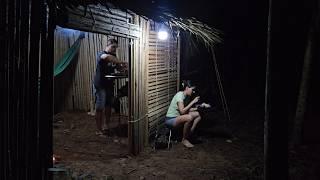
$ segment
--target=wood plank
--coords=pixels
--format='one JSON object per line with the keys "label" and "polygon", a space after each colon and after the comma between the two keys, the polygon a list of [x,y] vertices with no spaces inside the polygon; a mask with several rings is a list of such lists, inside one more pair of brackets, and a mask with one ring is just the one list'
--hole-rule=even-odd
{"label": "wood plank", "polygon": [[162,74],[160,73],[154,76],[149,76],[148,80],[151,81],[156,79],[160,79],[164,77],[170,77],[168,78],[172,77],[176,77],[178,75],[171,73],[173,74],[169,73],[166,72]]}
{"label": "wood plank", "polygon": [[162,91],[158,93],[148,94],[149,101],[153,100],[154,99],[159,97],[160,95],[160,97],[165,95],[165,94],[169,93],[169,94],[172,98],[173,94],[174,96],[176,92],[175,89],[175,87],[171,87],[173,88],[168,89],[168,93],[167,91]]}
{"label": "wood plank", "polygon": [[168,107],[166,106],[162,107],[161,108],[154,111],[147,113],[151,116],[162,113],[165,114],[167,111]]}
{"label": "wood plank", "polygon": [[175,86],[176,80],[177,79],[170,80],[172,79],[165,79],[157,81],[156,81],[149,83],[148,87],[149,87],[150,90],[155,89],[161,87],[165,87],[169,88],[166,86],[172,85],[170,86]]}
{"label": "wood plank", "polygon": [[[169,91],[170,94],[171,92],[171,90],[177,87],[174,85],[171,86],[170,84],[170,87],[155,88],[151,90],[149,90],[147,94],[149,97],[149,98],[153,98],[157,95],[161,95],[161,93],[163,93],[167,91]],[[172,84],[174,84],[173,82]]]}
{"label": "wood plank", "polygon": [[[78,15],[74,14],[68,14],[68,22],[72,21],[73,22],[78,22],[84,25],[88,25],[93,28],[96,27],[100,27],[109,31],[113,31],[119,33],[125,34],[137,37],[139,37],[140,31],[136,30],[130,28],[130,26],[125,27],[122,25],[118,25],[122,23],[114,23],[117,21],[110,23],[109,23],[103,19],[97,17],[95,20],[91,19],[91,17],[82,17]],[[100,20],[100,21],[97,20],[101,19]]]}
{"label": "wood plank", "polygon": [[130,13],[120,10],[121,9],[109,8],[107,10],[107,8],[101,5],[88,5],[88,7],[95,10],[96,11],[103,12],[101,13],[106,14],[117,15],[115,16],[126,18],[124,19],[128,20],[133,18],[133,15]]}
{"label": "wood plank", "polygon": [[170,102],[170,100],[167,99],[169,98],[165,99],[164,99],[160,101],[155,101],[155,102],[148,105],[149,106],[149,110],[152,111],[153,111],[165,106],[168,108],[170,104],[169,100]]}
{"label": "wood plank", "polygon": [[166,81],[168,83],[171,81],[175,80],[175,82],[177,78],[167,73],[169,75],[162,77],[157,77],[153,76],[155,77],[153,78],[150,77],[148,80],[148,81],[152,87],[151,83],[159,83],[159,85],[162,81]]}
{"label": "wood plank", "polygon": [[[152,114],[154,115],[148,114],[149,116],[148,115],[149,123],[155,121],[157,121],[161,118],[163,118],[164,119],[166,115],[167,112],[165,111],[161,111],[163,112],[159,112],[158,114]],[[151,127],[150,124],[149,125],[149,127]]]}
{"label": "wood plank", "polygon": [[150,78],[156,77],[158,75],[164,74],[168,74],[169,73],[171,75],[171,79],[174,78],[178,79],[177,78],[177,75],[173,76],[176,71],[172,70],[171,70],[168,72],[166,71],[168,70],[163,69],[165,70],[158,71],[160,70],[156,71],[156,70],[148,72],[148,76],[150,76]]}
{"label": "wood plank", "polygon": [[148,103],[149,105],[153,105],[152,104],[161,102],[161,103],[165,101],[163,100],[170,101],[171,101],[172,98],[168,92],[168,91],[165,93],[160,96],[161,95],[151,98],[150,99]]}
{"label": "wood plank", "polygon": [[172,80],[174,81],[168,81],[170,82],[166,81],[161,81],[160,83],[158,82],[153,83],[149,83],[149,86],[148,84],[150,91],[148,92],[153,92],[151,91],[156,89],[157,90],[163,89],[167,89],[168,87],[167,88],[168,84],[170,86],[175,86],[176,82],[177,81]]}
{"label": "wood plank", "polygon": [[[150,96],[149,99],[149,101],[153,101],[151,100],[155,99],[159,98],[163,96],[167,93],[170,93],[169,94],[169,96],[172,100],[172,97],[177,93],[173,90],[175,90],[175,87],[168,89],[169,92],[163,91],[160,91],[159,94],[155,93],[149,93],[146,95]],[[160,94],[161,92],[162,94],[162,95]],[[165,93],[163,92],[167,92]]]}
{"label": "wood plank", "polygon": [[165,119],[166,113],[168,112],[165,111],[161,111],[163,112],[159,112],[158,114],[151,114],[153,115],[149,114],[148,120],[149,118],[149,127],[152,127],[152,124],[151,123],[155,121],[157,121],[157,122],[161,119]]}

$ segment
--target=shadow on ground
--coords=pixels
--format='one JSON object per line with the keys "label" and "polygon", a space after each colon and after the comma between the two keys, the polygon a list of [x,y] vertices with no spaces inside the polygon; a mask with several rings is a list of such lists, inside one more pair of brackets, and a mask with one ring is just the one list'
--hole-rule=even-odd
{"label": "shadow on ground", "polygon": [[[122,136],[115,132],[111,137],[103,138],[95,135],[95,124],[94,117],[88,115],[84,112],[65,112],[55,116],[54,131],[54,153],[60,156],[62,160],[55,166],[60,167],[68,170],[73,178],[80,177],[84,179],[170,179],[174,180],[185,179],[193,179],[197,180],[206,179],[223,179],[227,180],[256,179],[262,179],[263,169],[263,145],[247,140],[248,136],[238,136],[230,142],[226,137],[215,135],[210,135],[210,132],[200,133],[198,137],[202,142],[191,149],[187,149],[180,143],[174,143],[172,149],[168,150],[159,150],[155,151],[152,147],[146,147],[145,151],[138,156],[131,156],[127,150],[127,139],[122,131]],[[112,123],[113,130],[116,130],[117,122],[115,117]],[[127,132],[125,122],[121,122],[124,124],[120,129]]]}

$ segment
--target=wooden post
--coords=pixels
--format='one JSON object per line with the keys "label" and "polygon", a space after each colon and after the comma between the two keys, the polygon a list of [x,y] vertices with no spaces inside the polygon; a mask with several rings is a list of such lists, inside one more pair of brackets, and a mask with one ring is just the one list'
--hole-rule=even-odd
{"label": "wooden post", "polygon": [[267,53],[266,72],[266,77],[265,96],[265,106],[264,133],[264,180],[266,180],[270,179],[268,175],[270,170],[269,168],[270,164],[269,159],[269,148],[268,139],[269,111],[269,106],[270,99],[269,101],[270,95],[270,73],[269,75],[270,69],[270,51],[271,31],[271,25],[272,5],[272,0],[269,0],[269,4],[268,21],[268,27],[267,31],[268,35],[267,40]]}
{"label": "wooden post", "polygon": [[[146,31],[144,32],[145,36],[145,62],[144,66],[145,70],[144,76],[145,80],[145,102],[144,100],[145,106],[145,113],[148,113],[148,93],[149,89],[148,84],[148,75],[149,71],[148,71],[149,53],[149,37],[150,25],[150,21],[146,21]],[[145,146],[147,146],[149,138],[149,120],[148,115],[144,118],[146,118],[145,123],[145,138],[144,142]]]}
{"label": "wooden post", "polygon": [[179,35],[177,38],[177,91],[181,90],[179,89],[180,87],[180,80],[181,82],[180,77],[180,59],[181,61],[180,57],[181,59],[180,52],[181,54],[180,50],[181,52],[181,41],[180,32]]}
{"label": "wooden post", "polygon": [[312,63],[315,47],[315,40],[316,42],[315,33],[319,29],[319,25],[320,21],[319,12],[320,8],[315,8],[312,21],[310,24],[309,32],[308,37],[305,54],[301,80],[300,83],[299,95],[298,99],[296,112],[295,117],[291,143],[292,147],[295,147],[300,145],[302,140],[302,134],[303,120],[305,119],[305,115],[307,107],[307,99],[308,95],[309,87],[310,76]]}
{"label": "wooden post", "polygon": [[129,93],[128,94],[129,108],[128,127],[128,147],[129,153],[133,153],[134,150],[133,145],[134,141],[133,136],[133,124],[130,122],[133,121],[133,117],[134,109],[133,111],[134,106],[133,101],[133,91],[134,87],[133,78],[133,65],[134,61],[133,56],[133,39],[130,39],[130,43],[129,66],[128,79],[129,77],[128,89]]}

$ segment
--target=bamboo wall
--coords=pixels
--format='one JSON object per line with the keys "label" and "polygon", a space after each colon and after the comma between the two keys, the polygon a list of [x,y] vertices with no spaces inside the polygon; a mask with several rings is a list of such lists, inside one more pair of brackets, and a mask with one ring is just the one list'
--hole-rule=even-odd
{"label": "bamboo wall", "polygon": [[[0,80],[1,84],[0,89],[1,118],[0,123],[0,140],[1,144],[0,153],[0,180],[13,180],[17,179],[22,180],[51,179],[48,168],[52,167],[52,143],[53,75],[53,30],[54,28],[52,18],[48,18],[47,9],[51,2],[44,0],[11,0],[9,1],[1,1],[0,12],[0,25],[1,29],[0,42],[1,46],[0,51]],[[52,17],[52,12],[50,9],[48,17]]]}
{"label": "bamboo wall", "polygon": [[137,153],[143,150],[144,145],[148,144],[150,137],[154,135],[158,124],[163,123],[167,110],[172,98],[177,92],[179,79],[179,42],[177,37],[175,37],[171,34],[167,40],[163,41],[158,40],[157,34],[158,28],[154,26],[152,21],[148,21],[140,17],[136,16],[134,20],[141,28],[141,38],[133,40],[133,43],[131,69],[131,119],[129,122],[129,134],[131,134],[129,141],[131,143],[132,152]]}
{"label": "bamboo wall", "polygon": [[[95,68],[95,55],[98,50],[103,50],[103,44],[106,44],[107,34],[117,35],[119,43],[118,57],[130,63],[129,82],[129,95],[128,99],[129,107],[125,112],[129,115],[128,128],[128,139],[129,151],[135,154],[139,153],[149,141],[150,136],[154,134],[158,124],[162,124],[170,102],[177,90],[179,79],[179,40],[171,34],[167,40],[163,41],[158,40],[157,35],[160,26],[156,25],[153,21],[131,14],[128,20],[129,29],[126,31],[111,32],[107,29],[103,29],[101,22],[104,21],[109,22],[108,18],[117,20],[116,16],[105,17],[106,15],[98,12],[97,8],[92,7],[91,10],[95,9],[94,18],[99,18],[99,32],[106,35],[87,33],[85,37],[82,41],[78,62],[71,66],[70,75],[65,76],[64,81],[69,78],[70,83],[63,84],[70,84],[71,88],[65,91],[63,106],[64,109],[73,109],[92,110],[92,95],[91,91],[92,79]],[[55,49],[58,50],[55,55],[55,62],[60,58],[67,48],[71,46],[78,36],[76,31],[72,35],[64,36],[57,28],[55,36]],[[95,26],[81,26],[82,22],[80,18],[75,18],[75,22],[62,23],[63,26],[96,32],[97,29],[92,30]],[[68,17],[73,17],[80,9],[69,10]],[[127,26],[122,21],[121,27]]]}
{"label": "bamboo wall", "polygon": [[69,7],[65,7],[65,9],[58,9],[57,23],[63,27],[73,28],[85,31],[111,35],[128,38],[140,38],[141,33],[140,31],[140,27],[132,23],[133,15],[130,13],[123,11],[119,9],[111,8],[107,8],[101,5],[88,5],[86,8],[82,6],[75,7],[73,8]]}
{"label": "bamboo wall", "polygon": [[147,119],[147,106],[146,95],[147,91],[146,86],[146,65],[148,54],[148,31],[149,27],[148,25],[148,21],[138,16],[134,16],[134,20],[135,24],[138,24],[141,29],[141,34],[139,39],[133,39],[133,45],[131,49],[131,57],[132,61],[130,63],[130,90],[130,111],[129,130],[129,145],[130,151],[136,154],[143,150],[144,146],[147,141]]}
{"label": "bamboo wall", "polygon": [[[93,111],[94,107],[94,95],[92,92],[92,82],[96,67],[96,55],[98,51],[104,50],[108,39],[113,38],[118,39],[119,47],[117,50],[117,57],[121,60],[128,62],[129,60],[129,39],[120,37],[109,36],[100,34],[85,32],[85,38],[81,40],[81,44],[79,54],[63,73],[55,78],[55,111],[58,112],[70,110],[78,110]],[[54,50],[54,63],[57,64],[60,59],[69,48],[76,40],[79,36],[81,31],[68,29],[58,27],[55,29]],[[121,104],[121,113],[128,115],[128,97],[120,98]],[[129,79],[123,79],[121,80],[115,80],[114,96],[117,96],[117,89],[125,85],[125,81]]]}
{"label": "bamboo wall", "polygon": [[172,98],[176,93],[178,89],[179,75],[179,50],[178,38],[170,34],[167,40],[159,40],[157,36],[158,27],[151,23],[151,29],[149,32],[149,40],[148,38],[149,46],[147,68],[147,82],[148,114],[148,132],[149,136],[155,134],[156,129],[159,124],[163,123],[168,108]]}

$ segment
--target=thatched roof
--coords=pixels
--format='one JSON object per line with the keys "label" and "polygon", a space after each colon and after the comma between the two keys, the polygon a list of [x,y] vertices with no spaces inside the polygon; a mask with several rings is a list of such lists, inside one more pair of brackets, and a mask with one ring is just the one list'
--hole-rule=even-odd
{"label": "thatched roof", "polygon": [[57,6],[58,8],[71,7],[75,7],[81,5],[85,7],[90,4],[100,4],[108,8],[117,8],[127,12],[133,12],[143,17],[165,24],[171,28],[177,27],[181,30],[186,32],[194,36],[198,40],[204,43],[207,48],[212,47],[216,44],[222,42],[222,32],[200,21],[193,17],[179,17],[174,11],[167,8],[161,7],[157,5],[154,1],[147,1],[142,5],[134,1],[116,0],[112,0],[108,1],[104,0],[56,0]]}

